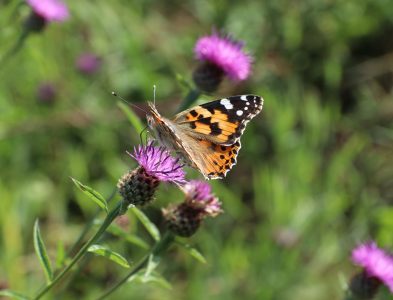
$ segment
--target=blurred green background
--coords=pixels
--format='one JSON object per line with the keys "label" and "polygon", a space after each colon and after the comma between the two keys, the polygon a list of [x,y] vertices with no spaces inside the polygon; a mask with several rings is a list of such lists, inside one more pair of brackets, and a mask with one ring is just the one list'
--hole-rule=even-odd
{"label": "blurred green background", "polygon": [[[22,48],[0,65],[0,254],[0,286],[33,295],[44,281],[44,275],[34,253],[32,231],[35,219],[39,218],[43,236],[54,264],[63,251],[67,251],[96,211],[96,206],[75,188],[69,176],[93,187],[107,197],[112,193],[120,176],[136,164],[124,152],[139,143],[139,135],[110,94],[113,89],[129,101],[144,107],[153,94],[152,86],[157,84],[157,106],[164,116],[172,116],[187,92],[179,77],[191,83],[192,70],[197,66],[192,50],[196,39],[215,28],[222,29],[244,42],[255,59],[250,79],[236,85],[226,81],[215,94],[201,97],[201,102],[235,94],[251,93],[263,96],[265,100],[263,112],[247,127],[237,165],[224,180],[211,182],[215,192],[222,199],[225,214],[210,220],[188,241],[206,257],[207,264],[201,264],[179,248],[173,247],[162,260],[158,270],[173,285],[171,290],[156,284],[126,284],[112,299],[278,299],[327,300],[344,298],[343,286],[358,270],[349,259],[351,249],[360,242],[375,239],[380,246],[393,250],[393,101],[393,6],[390,0],[224,1],[99,1],[69,1],[70,19],[63,23],[52,23],[40,33],[29,36]],[[91,257],[70,286],[60,285],[62,299],[93,299],[128,271],[100,257]],[[30,8],[18,0],[0,1],[0,55],[5,54],[17,40]],[[182,200],[182,196],[176,188],[163,185],[153,208],[145,210],[151,219],[160,224],[159,210],[168,203]],[[109,233],[103,242],[135,262],[146,250]],[[100,56],[101,66],[96,73],[87,76],[76,69],[75,62],[86,51]],[[120,224],[127,232],[136,234],[148,244],[153,241],[130,213]],[[43,84],[51,85],[53,92],[49,100],[39,95],[39,87]],[[375,299],[391,299],[385,287]],[[199,176],[191,171],[188,178]]]}

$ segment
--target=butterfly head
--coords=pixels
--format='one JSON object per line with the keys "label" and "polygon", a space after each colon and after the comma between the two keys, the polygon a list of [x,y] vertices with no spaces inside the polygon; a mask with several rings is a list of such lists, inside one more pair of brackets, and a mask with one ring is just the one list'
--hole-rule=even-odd
{"label": "butterfly head", "polygon": [[162,123],[162,118],[155,106],[152,102],[148,102],[149,110],[146,116],[147,121],[149,128],[153,130],[156,128],[157,128],[158,124]]}
{"label": "butterfly head", "polygon": [[167,137],[172,137],[173,133],[172,125],[170,121],[160,115],[155,106],[154,103],[148,102],[149,107],[149,111],[147,115],[146,114],[147,122],[149,127],[152,131],[154,135],[161,143],[162,144],[170,148],[171,149],[173,149],[173,145],[169,142],[174,138],[171,139]]}

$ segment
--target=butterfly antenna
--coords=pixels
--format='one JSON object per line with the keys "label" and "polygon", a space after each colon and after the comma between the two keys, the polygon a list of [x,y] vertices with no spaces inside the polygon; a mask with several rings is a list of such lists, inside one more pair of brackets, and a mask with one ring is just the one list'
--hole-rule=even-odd
{"label": "butterfly antenna", "polygon": [[147,114],[148,112],[140,107],[126,100],[115,92],[113,90],[111,94],[116,97],[118,98],[127,104],[133,107],[142,111]]}

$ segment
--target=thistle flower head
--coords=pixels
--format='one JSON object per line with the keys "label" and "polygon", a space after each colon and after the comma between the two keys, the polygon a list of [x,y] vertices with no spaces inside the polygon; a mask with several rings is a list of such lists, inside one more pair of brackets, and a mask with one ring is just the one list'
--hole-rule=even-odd
{"label": "thistle flower head", "polygon": [[183,189],[186,195],[186,203],[190,206],[197,210],[200,210],[200,214],[204,217],[209,216],[213,217],[217,215],[222,212],[221,205],[217,197],[214,196],[211,191],[211,186],[207,182],[199,180],[193,180],[184,185]]}
{"label": "thistle flower head", "polygon": [[180,184],[185,183],[185,173],[179,163],[179,160],[171,157],[169,151],[162,147],[157,147],[153,146],[153,141],[151,141],[145,146],[139,146],[135,148],[133,153],[128,154],[135,159],[139,163],[139,167],[134,170],[127,173],[119,180],[118,185],[119,191],[123,198],[123,200],[126,205],[137,205],[142,206],[151,203],[154,199],[154,195],[160,181],[165,181]]}
{"label": "thistle flower head", "polygon": [[178,205],[173,205],[163,210],[164,215],[168,227],[174,234],[185,237],[188,237],[194,234],[198,229],[203,219],[209,216],[213,217],[222,212],[221,208],[221,204],[217,198],[211,193],[211,188],[206,182],[195,180],[187,183],[183,188],[186,196],[185,201]]}
{"label": "thistle flower head", "polygon": [[65,21],[69,16],[69,12],[67,7],[62,1],[58,0],[26,0],[29,6],[33,9],[34,13],[38,15],[48,22],[56,21],[59,22]]}
{"label": "thistle flower head", "polygon": [[393,294],[393,256],[385,251],[377,247],[376,242],[370,242],[362,244],[355,248],[352,252],[352,259],[354,263],[364,268],[364,272],[368,277],[377,279],[388,287]]}
{"label": "thistle flower head", "polygon": [[243,50],[243,42],[236,41],[228,36],[222,36],[215,32],[211,35],[202,37],[198,40],[195,46],[194,51],[197,59],[203,62],[206,62],[220,69],[231,79],[235,81],[240,81],[244,80],[249,76],[251,68],[252,57]]}
{"label": "thistle flower head", "polygon": [[180,162],[179,158],[176,159],[171,156],[169,151],[166,148],[162,147],[153,146],[154,141],[149,141],[146,146],[139,146],[135,148],[133,153],[128,154],[135,159],[139,164],[139,165],[145,169],[146,173],[157,178],[158,180],[163,181],[167,181],[176,183],[181,184],[185,184],[185,173]]}

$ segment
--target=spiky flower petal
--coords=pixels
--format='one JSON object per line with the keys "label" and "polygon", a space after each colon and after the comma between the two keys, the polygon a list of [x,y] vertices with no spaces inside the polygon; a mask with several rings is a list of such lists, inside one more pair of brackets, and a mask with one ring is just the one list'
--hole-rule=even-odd
{"label": "spiky flower petal", "polygon": [[157,178],[161,181],[167,181],[176,183],[181,184],[185,184],[185,173],[180,162],[179,158],[176,159],[171,156],[169,151],[166,148],[153,146],[154,141],[149,141],[147,146],[139,146],[135,148],[133,154],[128,154],[132,157],[145,169],[146,173]]}
{"label": "spiky flower petal", "polygon": [[201,37],[197,42],[194,49],[196,57],[200,61],[209,63],[219,68],[231,79],[235,81],[241,81],[246,79],[250,75],[251,67],[252,57],[243,50],[244,43],[234,40],[228,36],[220,35],[214,31],[212,35]]}
{"label": "spiky flower petal", "polygon": [[159,185],[160,181],[172,182],[180,184],[185,182],[185,174],[178,160],[171,157],[169,151],[162,147],[157,147],[153,146],[153,141],[150,141],[147,146],[139,146],[135,148],[133,154],[129,153],[129,155],[138,161],[139,165],[136,169],[125,174],[119,181],[118,185],[119,191],[123,198],[124,204],[123,206],[133,205],[142,206],[151,203],[154,199],[154,195]]}
{"label": "spiky flower petal", "polygon": [[207,182],[199,180],[193,180],[184,185],[183,189],[185,193],[186,197],[186,203],[190,206],[197,210],[200,210],[200,212],[204,217],[208,216],[213,217],[217,215],[222,212],[221,205],[217,197],[214,196],[211,191],[211,186]]}
{"label": "spiky flower petal", "polygon": [[45,21],[50,22],[55,21],[59,22],[64,21],[69,18],[69,12],[66,4],[59,0],[25,0],[31,7],[36,14],[42,17]]}

